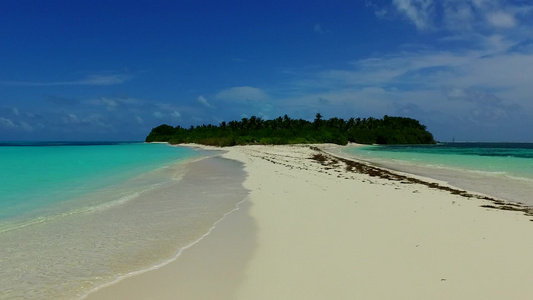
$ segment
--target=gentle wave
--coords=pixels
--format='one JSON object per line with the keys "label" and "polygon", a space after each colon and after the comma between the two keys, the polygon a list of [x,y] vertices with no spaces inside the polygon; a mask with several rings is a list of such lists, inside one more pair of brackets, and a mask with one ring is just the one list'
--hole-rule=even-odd
{"label": "gentle wave", "polygon": [[0,146],[0,177],[2,181],[0,188],[0,221],[10,219],[34,217],[38,214],[48,215],[61,213],[58,209],[68,211],[73,208],[66,205],[72,199],[82,196],[87,193],[111,186],[158,168],[193,157],[203,156],[202,151],[161,145],[154,145],[138,143],[64,143],[11,143],[7,146]]}
{"label": "gentle wave", "polygon": [[202,235],[201,237],[189,244],[178,249],[177,253],[169,259],[163,262],[142,270],[134,271],[118,277],[114,280],[96,287],[97,288],[92,289],[80,297],[79,300],[85,299],[87,297],[91,294],[96,292],[102,289],[113,285],[125,279],[138,275],[161,268],[177,260],[185,250],[190,248],[198,243],[211,234],[218,224],[227,218],[227,216],[239,210],[241,205],[247,200],[248,200],[249,196],[246,196],[245,198],[236,204],[234,209],[226,213],[209,228],[207,232]]}
{"label": "gentle wave", "polygon": [[[206,159],[191,159],[156,169],[131,179],[125,183],[87,194],[65,205],[69,209],[59,213],[8,224],[4,221],[0,239],[3,250],[0,259],[0,286],[9,287],[0,291],[0,298],[57,299],[72,299],[85,295],[88,291],[127,276],[159,267],[175,259],[185,249],[210,232],[218,220],[227,213],[236,209],[236,203],[242,203],[248,194],[242,186],[245,174],[241,164],[218,157]],[[8,230],[7,226],[19,225],[18,230]]]}
{"label": "gentle wave", "polygon": [[[18,221],[6,222],[0,223],[0,234],[11,231],[24,228],[26,227],[55,221],[61,218],[69,217],[74,215],[106,210],[127,203],[127,202],[136,198],[142,193],[135,192],[129,195],[124,196],[114,201],[107,202],[93,207],[86,207],[80,208],[57,214],[46,216],[41,216],[33,219],[22,221],[16,222]],[[145,191],[152,190],[150,189]]]}
{"label": "gentle wave", "polygon": [[370,160],[381,159],[385,161],[393,161],[399,163],[412,162],[416,164],[426,165],[429,167],[447,167],[455,169],[470,171],[478,171],[492,173],[504,172],[509,176],[515,178],[530,178],[533,180],[533,144],[520,144],[516,147],[523,147],[521,148],[503,148],[510,147],[515,144],[479,144],[470,143],[466,144],[458,144],[439,146],[374,146],[354,147],[345,149],[346,153],[363,157]]}
{"label": "gentle wave", "polygon": [[[27,220],[19,220],[21,221],[13,220],[0,222],[0,234],[14,230],[21,229],[26,227],[45,223],[55,221],[61,218],[69,217],[77,214],[81,214],[107,210],[125,204],[134,199],[139,197],[143,193],[149,192],[168,183],[160,182],[146,186],[141,190],[119,196],[117,200],[110,200],[103,203],[97,204],[94,206],[84,206],[69,210],[64,212],[32,218]],[[174,183],[183,179],[183,172],[175,172],[170,179],[171,179]],[[165,166],[148,173],[150,174],[158,172],[169,168],[169,166]],[[81,199],[94,198],[95,196],[91,194],[83,195]],[[113,186],[106,189],[111,189],[116,188]],[[75,202],[84,202],[79,200]],[[175,165],[183,165],[179,163]]]}
{"label": "gentle wave", "polygon": [[[509,179],[522,181],[529,182],[533,182],[533,178],[518,176],[514,174],[507,171],[500,171],[478,170],[465,168],[461,168],[456,166],[452,166],[441,164],[435,164],[415,162],[411,162],[399,160],[394,160],[395,163],[403,165],[407,167],[411,166],[412,167],[420,166],[424,167],[429,168],[459,172],[495,177],[504,177]],[[381,163],[385,164],[388,162],[382,159]]]}

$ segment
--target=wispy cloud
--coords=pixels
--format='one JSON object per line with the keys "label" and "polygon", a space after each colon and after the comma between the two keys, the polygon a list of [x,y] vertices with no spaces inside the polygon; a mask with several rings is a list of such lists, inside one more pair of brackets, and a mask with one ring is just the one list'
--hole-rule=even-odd
{"label": "wispy cloud", "polygon": [[498,124],[498,121],[507,119],[511,113],[513,113],[521,109],[521,106],[516,104],[508,104],[501,98],[493,94],[474,88],[457,88],[446,91],[446,93],[448,98],[453,101],[463,101],[472,103],[473,105],[470,111],[470,119],[476,122],[480,122],[494,125]]}
{"label": "wispy cloud", "polygon": [[98,99],[97,98],[97,102],[107,107],[107,109],[112,110],[117,108],[119,104],[119,101],[115,99],[103,97],[102,97]]}
{"label": "wispy cloud", "polygon": [[529,19],[530,15],[533,10],[533,6],[524,2],[514,3],[504,0],[400,0],[392,0],[390,5],[378,5],[371,1],[367,0],[366,6],[372,8],[378,18],[396,18],[401,17],[411,23],[420,31],[448,30],[461,32],[475,30],[483,30],[488,31],[514,28],[521,25],[524,21]]}
{"label": "wispy cloud", "polygon": [[371,9],[375,11],[374,12],[375,16],[381,19],[383,19],[387,17],[389,13],[387,8],[386,7],[377,5],[377,4],[370,0],[365,0],[365,5],[366,7]]}
{"label": "wispy cloud", "polygon": [[248,86],[242,86],[238,87],[233,87],[219,92],[216,96],[217,99],[231,101],[259,101],[266,100],[269,98],[266,92],[259,88]]}
{"label": "wispy cloud", "polygon": [[12,128],[16,127],[14,123],[11,119],[0,117],[0,126],[2,126],[4,128]]}
{"label": "wispy cloud", "polygon": [[420,30],[427,30],[433,27],[433,15],[435,12],[435,5],[432,0],[393,0],[394,7]]}
{"label": "wispy cloud", "polygon": [[[506,135],[492,132],[487,128],[510,128],[523,125],[533,118],[533,104],[530,99],[533,92],[533,86],[528,76],[530,67],[533,63],[533,46],[528,31],[514,30],[511,35],[504,32],[496,34],[476,33],[477,43],[460,40],[461,47],[447,47],[440,49],[436,47],[412,46],[403,50],[347,62],[343,68],[327,69],[312,73],[294,75],[295,79],[287,89],[299,90],[298,95],[290,96],[277,102],[275,106],[308,114],[318,111],[326,115],[341,116],[354,115],[365,116],[379,116],[384,114],[403,115],[417,118],[443,134],[461,132],[461,126],[470,126],[473,132],[486,132],[485,138],[507,140]],[[526,140],[533,137],[520,137]],[[472,138],[484,138],[480,136]]]}
{"label": "wispy cloud", "polygon": [[128,132],[129,136],[124,138],[134,139],[143,138],[143,134],[148,134],[150,129],[162,123],[174,124],[185,119],[185,122],[190,122],[191,111],[203,111],[195,105],[186,106],[167,101],[158,101],[151,99],[138,99],[125,96],[121,97],[105,96],[94,98],[76,100],[75,105],[60,96],[43,96],[46,102],[43,106],[27,106],[22,103],[16,107],[10,106],[0,107],[0,135],[7,139],[16,139],[18,134],[25,132],[32,132],[37,135],[41,132],[53,135],[53,139],[79,138],[80,133],[89,134],[95,139],[111,137],[118,131]]}
{"label": "wispy cloud", "polygon": [[128,74],[106,74],[98,74],[90,75],[85,78],[79,80],[65,81],[44,82],[26,81],[0,81],[0,84],[4,85],[13,86],[38,87],[63,86],[105,86],[116,85],[124,83],[134,78]]}
{"label": "wispy cloud", "polygon": [[13,120],[9,118],[0,117],[0,129],[12,130],[16,130],[30,132],[34,130],[34,128],[26,122],[25,121],[21,121]]}
{"label": "wispy cloud", "polygon": [[215,106],[210,103],[209,102],[204,96],[199,96],[198,98],[197,96],[197,101],[202,105],[205,107],[210,108],[215,108]]}
{"label": "wispy cloud", "polygon": [[129,110],[138,108],[143,105],[143,102],[133,98],[127,97],[99,97],[99,98],[86,101],[85,102],[92,105],[104,106],[107,110],[111,110],[109,111],[120,109]]}
{"label": "wispy cloud", "polygon": [[182,117],[180,116],[182,116],[180,112],[176,110],[172,111],[171,115],[172,117],[178,119]]}
{"label": "wispy cloud", "polygon": [[486,16],[489,23],[490,24],[496,27],[505,28],[511,28],[516,26],[517,22],[514,16],[511,14],[507,12],[501,11],[497,11],[489,13]]}

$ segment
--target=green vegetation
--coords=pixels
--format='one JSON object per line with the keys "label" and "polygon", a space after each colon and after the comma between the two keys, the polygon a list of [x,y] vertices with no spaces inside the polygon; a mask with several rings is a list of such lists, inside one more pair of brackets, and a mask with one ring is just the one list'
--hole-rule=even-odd
{"label": "green vegetation", "polygon": [[427,131],[425,126],[420,124],[419,121],[409,118],[384,116],[383,119],[369,118],[351,118],[347,121],[339,118],[333,118],[325,120],[318,114],[313,122],[300,119],[291,119],[287,115],[271,120],[264,120],[258,117],[244,118],[240,121],[222,122],[218,126],[210,125],[192,126],[188,129],[178,126],[161,125],[152,129],[145,142],[168,142],[172,144],[189,143],[218,146],[227,146],[251,144],[293,144],[316,143],[332,143],[342,145],[352,142],[364,144],[431,144],[435,142],[431,133]]}

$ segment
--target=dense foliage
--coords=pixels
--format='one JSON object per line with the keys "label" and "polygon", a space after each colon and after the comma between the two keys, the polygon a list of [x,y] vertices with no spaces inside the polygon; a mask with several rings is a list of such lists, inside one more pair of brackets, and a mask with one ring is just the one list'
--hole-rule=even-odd
{"label": "dense foliage", "polygon": [[219,146],[228,146],[250,144],[292,144],[315,143],[332,143],[344,145],[350,142],[365,144],[426,144],[435,143],[432,134],[416,120],[410,118],[385,116],[381,119],[371,118],[351,118],[347,121],[339,118],[333,118],[325,120],[318,114],[313,122],[300,119],[291,119],[287,115],[271,120],[264,120],[258,117],[244,118],[240,121],[222,122],[218,126],[210,125],[192,126],[187,129],[180,126],[174,127],[167,125],[161,125],[152,129],[145,142],[168,142],[172,144],[191,143]]}

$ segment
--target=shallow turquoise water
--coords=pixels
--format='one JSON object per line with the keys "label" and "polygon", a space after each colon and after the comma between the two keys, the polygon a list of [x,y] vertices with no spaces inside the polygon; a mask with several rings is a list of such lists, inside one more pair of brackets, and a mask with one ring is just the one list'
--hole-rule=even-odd
{"label": "shallow turquoise water", "polygon": [[160,144],[131,143],[127,144],[62,144],[0,145],[0,275],[0,299],[79,299],[90,291],[135,273],[144,271],[166,263],[179,255],[181,249],[202,238],[212,226],[246,197],[247,192],[242,186],[245,176],[242,164],[219,157],[220,151],[203,151]]}
{"label": "shallow turquoise water", "polygon": [[460,188],[500,198],[505,200],[533,205],[533,143],[449,143],[436,145],[381,146],[367,146],[347,147],[342,150],[345,154],[393,169],[440,180]]}
{"label": "shallow turquoise water", "polygon": [[449,144],[433,145],[387,146],[366,146],[349,148],[347,152],[370,158],[378,158],[411,162],[430,166],[454,168],[467,170],[488,172],[493,173],[503,173],[510,176],[533,179],[533,144],[523,143],[519,144],[505,143],[451,143]]}
{"label": "shallow turquoise water", "polygon": [[66,203],[76,197],[111,185],[126,179],[134,177],[142,173],[162,166],[168,162],[187,159],[196,155],[194,150],[187,148],[172,147],[162,144],[129,143],[121,144],[65,144],[59,145],[55,144],[38,143],[23,146],[19,144],[3,144],[0,148],[0,212],[0,222],[15,218],[33,218],[46,215],[62,213],[66,210],[79,208],[84,203]]}

